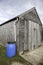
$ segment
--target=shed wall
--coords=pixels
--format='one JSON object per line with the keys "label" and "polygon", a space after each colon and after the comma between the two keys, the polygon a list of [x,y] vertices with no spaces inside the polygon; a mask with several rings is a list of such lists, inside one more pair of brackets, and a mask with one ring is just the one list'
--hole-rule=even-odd
{"label": "shed wall", "polygon": [[[32,20],[26,19],[28,20],[24,19],[26,20],[19,20],[17,24],[16,25],[16,30],[17,34],[16,32],[17,36],[16,37],[18,38],[16,38],[18,49],[19,47],[18,51],[22,51],[29,50],[30,51],[36,48],[41,45],[41,26],[37,23],[36,23]],[[22,18],[21,17],[21,19],[22,19]],[[23,37],[22,38],[22,36],[23,36]]]}
{"label": "shed wall", "polygon": [[12,42],[16,41],[16,32],[15,28],[16,30],[15,23],[14,22],[16,21],[12,21],[12,22],[6,24],[2,26],[0,26],[0,43],[3,43],[1,44],[6,45],[7,42]]}

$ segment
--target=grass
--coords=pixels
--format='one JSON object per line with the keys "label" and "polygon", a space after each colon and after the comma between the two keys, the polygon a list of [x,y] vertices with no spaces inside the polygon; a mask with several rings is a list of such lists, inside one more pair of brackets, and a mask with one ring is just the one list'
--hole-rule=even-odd
{"label": "grass", "polygon": [[25,65],[32,65],[32,64],[28,62],[24,59],[17,53],[15,57],[9,58],[6,57],[6,52],[5,47],[4,47],[0,45],[0,65],[10,65],[10,62],[14,62],[12,61],[16,62],[14,61],[22,63]]}

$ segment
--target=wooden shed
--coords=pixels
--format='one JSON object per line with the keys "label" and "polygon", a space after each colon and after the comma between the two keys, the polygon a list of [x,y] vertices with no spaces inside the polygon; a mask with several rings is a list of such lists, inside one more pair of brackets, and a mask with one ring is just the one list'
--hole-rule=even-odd
{"label": "wooden shed", "polygon": [[16,17],[0,25],[0,43],[3,43],[1,44],[6,45],[7,42],[12,42],[16,41],[17,46],[17,50],[20,52],[21,51],[28,51],[26,50],[30,51],[34,49],[39,47],[41,44],[41,36],[42,28],[42,24],[39,17],[37,12],[34,6],[33,8],[25,12],[20,15],[19,15]]}

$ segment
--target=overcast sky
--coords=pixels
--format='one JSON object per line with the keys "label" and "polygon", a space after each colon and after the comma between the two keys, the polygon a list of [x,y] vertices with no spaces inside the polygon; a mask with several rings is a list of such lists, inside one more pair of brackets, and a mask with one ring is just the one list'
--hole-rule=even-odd
{"label": "overcast sky", "polygon": [[42,23],[43,23],[43,0],[0,0],[0,24],[12,18],[13,18],[18,15],[32,8],[32,7],[36,7],[37,11]]}

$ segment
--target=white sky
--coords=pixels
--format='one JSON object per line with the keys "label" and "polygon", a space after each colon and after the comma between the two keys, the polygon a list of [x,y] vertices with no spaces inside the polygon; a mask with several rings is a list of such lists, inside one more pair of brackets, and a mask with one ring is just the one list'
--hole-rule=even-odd
{"label": "white sky", "polygon": [[12,18],[13,18],[18,15],[32,8],[32,7],[36,7],[37,11],[42,23],[43,23],[43,0],[0,0],[0,24]]}

